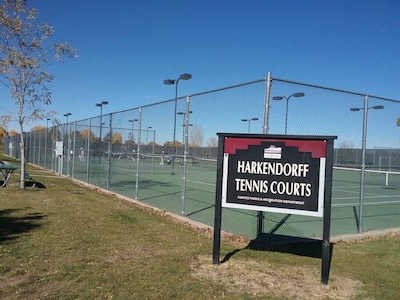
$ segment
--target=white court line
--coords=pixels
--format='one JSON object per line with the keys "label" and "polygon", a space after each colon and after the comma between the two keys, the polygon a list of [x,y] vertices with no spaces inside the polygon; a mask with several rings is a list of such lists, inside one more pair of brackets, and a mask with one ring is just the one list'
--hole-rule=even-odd
{"label": "white court line", "polygon": [[[364,206],[375,205],[391,204],[395,204],[400,203],[400,200],[396,200],[392,201],[388,201],[370,202],[363,202]],[[332,207],[339,207],[354,206],[358,206],[359,204],[359,202],[356,202],[352,203],[348,203],[336,204],[332,204]]]}
{"label": "white court line", "polygon": [[337,189],[333,189],[333,191],[342,192],[346,193],[359,194],[359,191],[350,191]]}
{"label": "white court line", "polygon": [[215,183],[211,183],[199,181],[191,180],[186,180],[189,182],[200,184],[206,185],[215,186]]}
{"label": "white court line", "polygon": [[358,188],[361,186],[359,185],[353,185],[351,186],[338,186],[336,187],[335,185],[335,189],[345,189],[349,188],[351,189]]}
{"label": "white court line", "polygon": [[[365,193],[364,196],[365,199],[372,198],[376,199],[377,198],[389,198],[396,197],[393,195],[385,195],[369,193]],[[358,199],[359,197],[359,196],[357,197],[336,197],[332,199],[339,200],[343,200]],[[370,196],[365,196],[368,194]]]}
{"label": "white court line", "polygon": [[[395,197],[398,195],[385,195],[374,193],[372,193],[364,192],[364,198],[370,198],[375,197],[382,198]],[[347,191],[334,189],[334,191],[348,193],[360,195],[360,191]],[[335,197],[335,199],[350,199],[355,198],[357,197]],[[369,195],[370,196],[365,196],[365,195]]]}

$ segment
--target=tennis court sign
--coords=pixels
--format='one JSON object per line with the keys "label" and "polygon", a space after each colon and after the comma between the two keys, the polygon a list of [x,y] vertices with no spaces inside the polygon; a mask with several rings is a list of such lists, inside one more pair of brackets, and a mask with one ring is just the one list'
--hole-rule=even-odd
{"label": "tennis court sign", "polygon": [[296,139],[257,138],[225,137],[224,142],[222,186],[222,206],[226,207],[257,210],[322,217],[323,209],[324,183],[326,159],[325,154],[326,146],[325,141]]}
{"label": "tennis court sign", "polygon": [[[217,171],[216,198],[214,233],[220,230],[222,207],[243,209],[319,217],[324,217],[324,237],[329,241],[333,145],[333,140],[337,137],[329,136],[299,136],[275,135],[226,134],[220,132],[219,137]],[[216,264],[216,256],[212,259]],[[216,237],[214,237],[214,245],[216,242]]]}

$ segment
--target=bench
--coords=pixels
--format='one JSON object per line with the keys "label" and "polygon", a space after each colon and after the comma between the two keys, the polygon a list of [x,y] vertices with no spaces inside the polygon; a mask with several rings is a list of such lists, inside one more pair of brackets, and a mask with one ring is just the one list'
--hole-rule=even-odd
{"label": "bench", "polygon": [[19,168],[18,166],[14,165],[12,165],[7,162],[0,161],[0,172],[2,179],[3,179],[1,184],[0,187],[7,187],[8,182],[13,172]]}

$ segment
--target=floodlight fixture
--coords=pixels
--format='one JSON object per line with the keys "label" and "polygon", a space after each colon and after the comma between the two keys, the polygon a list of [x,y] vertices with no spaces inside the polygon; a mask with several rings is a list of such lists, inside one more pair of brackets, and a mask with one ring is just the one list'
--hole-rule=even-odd
{"label": "floodlight fixture", "polygon": [[72,115],[72,114],[68,112],[69,113],[64,114],[64,115],[66,118],[66,122],[68,125],[68,117]]}
{"label": "floodlight fixture", "polygon": [[271,99],[276,100],[283,100],[284,98],[280,96],[275,96]]}
{"label": "floodlight fixture", "polygon": [[300,97],[304,97],[305,95],[305,93],[301,92],[296,92],[291,95],[286,97],[287,96],[276,96],[272,97],[272,100],[281,100],[285,99],[286,101],[286,108],[285,125],[285,134],[287,134],[287,130],[288,116],[288,110],[289,100],[291,97],[295,97],[299,98]]}
{"label": "floodlight fixture", "polygon": [[256,121],[259,119],[256,117],[252,117],[254,118],[245,119],[241,119],[242,122],[248,122],[248,133],[250,133],[250,125],[251,121]]}
{"label": "floodlight fixture", "polygon": [[300,92],[296,93],[295,93],[291,96],[296,97],[303,97],[306,95],[304,93]]}
{"label": "floodlight fixture", "polygon": [[101,101],[100,103],[96,103],[97,108],[98,107],[102,107],[103,105],[107,105],[108,103],[108,101]]}
{"label": "floodlight fixture", "polygon": [[[177,115],[186,115],[186,112],[177,112]],[[189,114],[193,113],[193,111],[189,110],[188,114],[189,112]]]}
{"label": "floodlight fixture", "polygon": [[169,85],[173,85],[175,82],[175,80],[167,79],[165,81],[164,79],[164,84]]}
{"label": "floodlight fixture", "polygon": [[[377,106],[368,107],[368,111],[370,109],[381,110],[379,109],[384,109],[384,106],[382,105],[375,105]],[[349,109],[351,110],[349,111],[357,111],[364,110],[364,108],[360,108],[354,107]]]}
{"label": "floodlight fixture", "polygon": [[186,80],[190,80],[192,77],[192,75],[187,73],[184,73],[180,75],[179,79]]}

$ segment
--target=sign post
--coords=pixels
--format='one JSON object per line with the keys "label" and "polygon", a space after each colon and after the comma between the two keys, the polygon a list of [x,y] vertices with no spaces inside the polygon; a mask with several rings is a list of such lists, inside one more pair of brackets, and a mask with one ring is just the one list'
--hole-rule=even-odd
{"label": "sign post", "polygon": [[218,153],[214,231],[213,264],[219,264],[220,237],[222,214],[222,207],[226,207],[289,214],[311,216],[324,218],[322,257],[322,282],[326,284],[328,280],[330,257],[330,224],[332,177],[333,155],[333,140],[337,138],[333,136],[303,136],[244,134],[230,134],[220,133]]}

